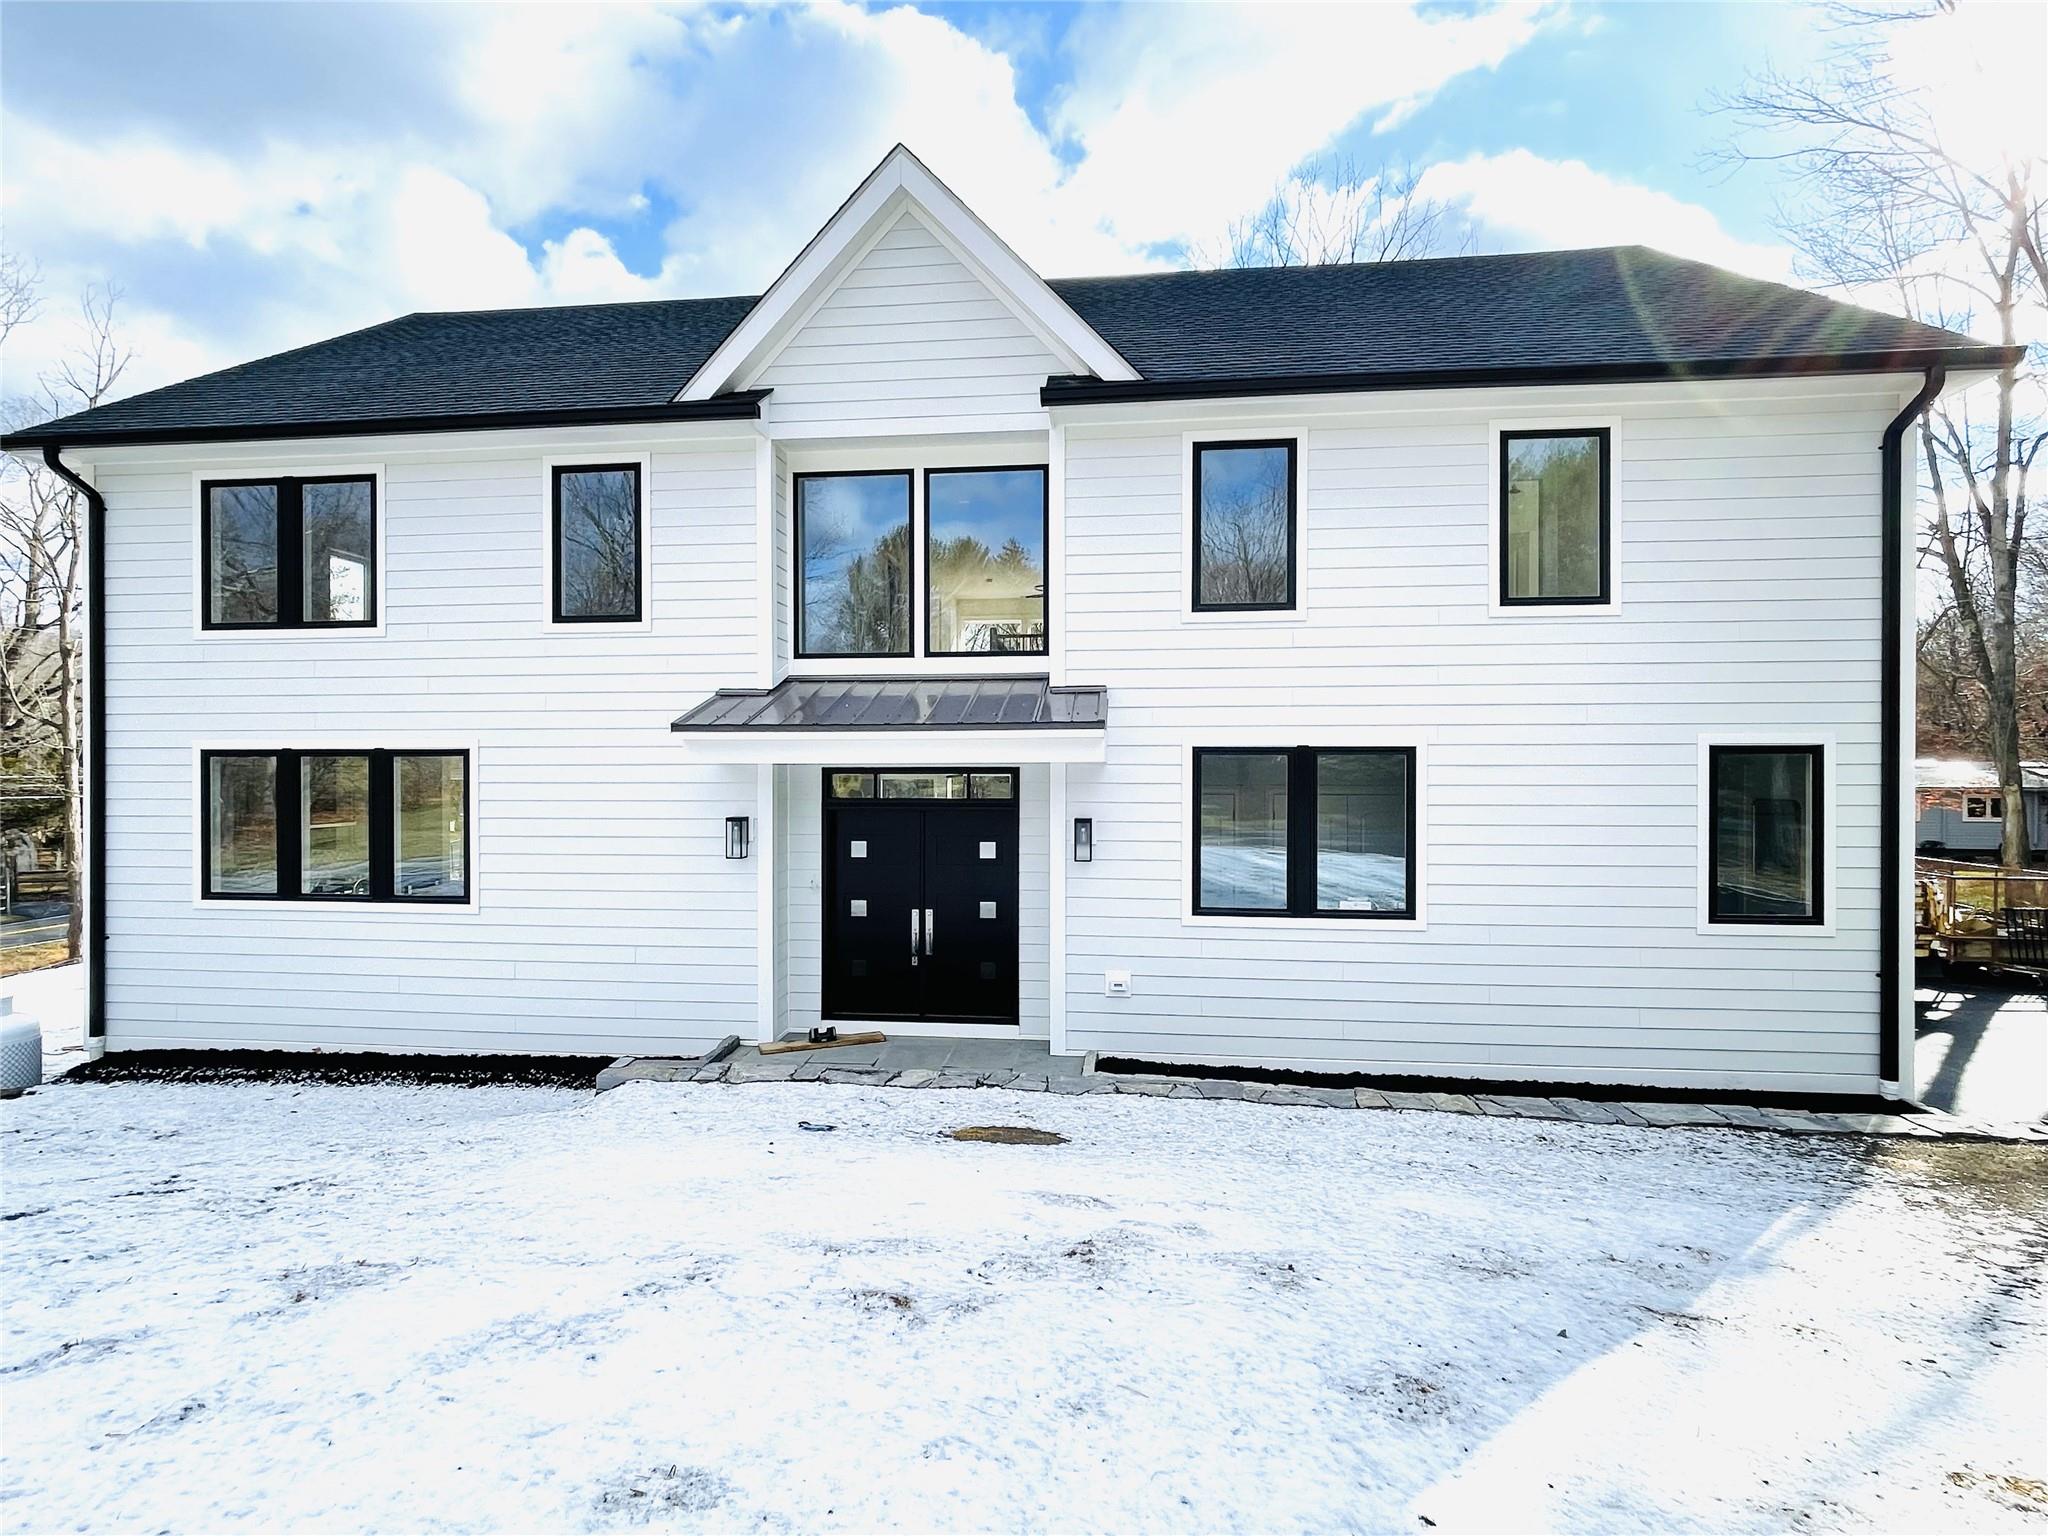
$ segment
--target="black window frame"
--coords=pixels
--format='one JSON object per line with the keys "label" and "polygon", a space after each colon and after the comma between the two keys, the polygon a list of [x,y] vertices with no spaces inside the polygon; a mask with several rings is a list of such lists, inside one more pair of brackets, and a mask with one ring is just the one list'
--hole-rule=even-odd
{"label": "black window frame", "polygon": [[[806,660],[894,660],[915,658],[918,654],[917,617],[918,510],[916,472],[909,467],[875,469],[792,472],[790,476],[791,559],[792,598],[794,606],[792,648],[795,658]],[[906,592],[910,610],[906,617],[907,648],[899,651],[813,651],[805,648],[806,609],[804,571],[804,509],[803,484],[811,480],[898,477],[905,483],[907,543],[906,556],[911,568],[905,572]]]}
{"label": "black window frame", "polygon": [[[1706,920],[1710,926],[1824,927],[1828,921],[1826,906],[1827,834],[1826,807],[1826,747],[1820,743],[1774,742],[1709,742],[1706,794]],[[1722,756],[1728,753],[1801,755],[1811,758],[1811,913],[1797,915],[1727,914],[1720,912],[1719,812]]]}
{"label": "black window frame", "polygon": [[[473,759],[470,749],[462,747],[377,748],[325,746],[310,748],[211,748],[200,751],[198,785],[200,820],[200,892],[201,900],[328,903],[345,905],[468,906],[475,900]],[[463,893],[459,895],[415,895],[396,892],[395,760],[409,757],[459,757],[463,764]],[[301,763],[307,757],[360,757],[369,760],[369,891],[363,894],[303,892],[300,839],[302,808]],[[216,892],[212,887],[214,818],[211,791],[211,765],[216,759],[268,758],[273,762],[276,840],[274,892]]]}
{"label": "black window frame", "polygon": [[[1418,812],[1417,749],[1413,746],[1266,746],[1197,747],[1193,749],[1191,833],[1191,914],[1198,917],[1267,918],[1284,920],[1327,919],[1347,921],[1414,921],[1418,914]],[[1403,760],[1406,791],[1404,839],[1405,847],[1404,904],[1401,909],[1367,910],[1323,909],[1316,903],[1318,818],[1316,770],[1318,759],[1338,756],[1398,756]],[[1203,769],[1205,758],[1227,756],[1281,756],[1287,760],[1287,905],[1283,908],[1208,907],[1201,900]]]}
{"label": "black window frame", "polygon": [[[1190,595],[1192,613],[1291,613],[1299,610],[1300,581],[1298,484],[1300,439],[1291,436],[1265,439],[1200,440],[1191,444],[1190,485],[1191,506]],[[1202,458],[1209,451],[1284,448],[1287,455],[1287,599],[1280,603],[1207,603],[1202,600]]]}
{"label": "black window frame", "polygon": [[[200,529],[201,567],[200,618],[202,631],[226,632],[339,631],[375,629],[380,621],[380,502],[378,476],[366,472],[308,476],[266,476],[203,479],[200,484]],[[306,485],[365,484],[370,496],[370,521],[365,590],[365,618],[358,620],[311,620],[304,617],[304,527],[303,492]],[[212,611],[215,581],[213,490],[255,486],[271,487],[275,492],[277,593],[278,617],[269,621],[215,621]]]}
{"label": "black window frame", "polygon": [[[550,466],[550,622],[559,625],[638,625],[646,616],[648,580],[648,523],[646,478],[640,461],[556,463]],[[630,615],[568,615],[563,608],[562,508],[563,476],[612,472],[631,474],[634,488],[634,560],[633,609]]]}
{"label": "black window frame", "polygon": [[[1612,491],[1612,427],[1605,426],[1505,429],[1499,431],[1496,530],[1497,557],[1495,577],[1497,605],[1504,609],[1610,607],[1613,602]],[[1514,597],[1510,593],[1510,561],[1509,524],[1511,443],[1522,440],[1548,440],[1591,437],[1599,442],[1598,487],[1599,588],[1595,595]]]}
{"label": "black window frame", "polygon": [[[920,537],[914,527],[914,541],[923,566],[922,583],[924,617],[921,655],[937,658],[1008,656],[1049,657],[1052,616],[1050,597],[1050,464],[1000,464],[972,466],[927,466],[923,472],[921,509],[923,527]],[[931,482],[935,476],[1036,472],[1041,481],[1042,638],[1038,649],[1027,651],[938,650],[931,645],[933,616],[931,540]],[[912,507],[913,525],[917,524],[919,507]]]}

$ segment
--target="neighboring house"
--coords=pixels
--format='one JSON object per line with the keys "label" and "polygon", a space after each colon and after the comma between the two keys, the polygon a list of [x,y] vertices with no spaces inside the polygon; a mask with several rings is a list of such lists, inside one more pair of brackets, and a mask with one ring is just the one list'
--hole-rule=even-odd
{"label": "neighboring house", "polygon": [[836,1021],[940,1033],[1048,1037],[1056,1051],[1482,1078],[1860,1091],[1911,1083],[1908,901],[1911,607],[1900,437],[1916,402],[2000,365],[2000,348],[1640,248],[1044,282],[904,149],[892,151],[762,297],[407,317],[16,434],[94,488],[93,1028],[106,1045],[661,1053]]}
{"label": "neighboring house", "polygon": [[[1973,857],[2000,852],[2005,804],[1994,768],[1988,761],[1923,757],[1916,760],[1917,807],[1916,848],[1925,854]],[[2021,777],[2029,846],[2037,858],[2048,848],[2048,762],[2022,762]]]}

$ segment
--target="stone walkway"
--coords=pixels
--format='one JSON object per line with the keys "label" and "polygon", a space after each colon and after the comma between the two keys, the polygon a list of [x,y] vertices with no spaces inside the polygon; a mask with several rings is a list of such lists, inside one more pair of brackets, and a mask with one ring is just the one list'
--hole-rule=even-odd
{"label": "stone walkway", "polygon": [[924,1089],[998,1088],[1072,1095],[1108,1093],[1240,1101],[1277,1105],[1485,1115],[1593,1124],[1734,1129],[1792,1134],[1855,1135],[2048,1143],[2048,1125],[1974,1119],[1928,1110],[1905,1114],[1835,1112],[1716,1103],[1590,1100],[1572,1097],[1282,1085],[1095,1072],[1093,1055],[1054,1057],[1044,1041],[987,1041],[905,1037],[876,1044],[765,1055],[732,1037],[704,1058],[621,1058],[597,1079],[599,1092],[629,1081],[684,1081],[740,1084],[798,1081]]}

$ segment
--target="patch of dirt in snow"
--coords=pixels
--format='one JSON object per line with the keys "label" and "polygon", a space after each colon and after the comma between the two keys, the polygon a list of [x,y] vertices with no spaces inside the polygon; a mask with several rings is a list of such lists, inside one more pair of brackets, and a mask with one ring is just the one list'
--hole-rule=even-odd
{"label": "patch of dirt in snow", "polygon": [[632,1085],[602,1097],[526,1086],[81,1084],[0,1106],[6,1187],[0,1350],[7,1414],[0,1493],[9,1529],[1297,1530],[2044,1530],[2046,1158],[2038,1150],[1842,1142],[1115,1096],[976,1095],[977,1116],[1030,1121],[1071,1141],[1054,1156],[949,1140],[959,1097],[816,1085]]}

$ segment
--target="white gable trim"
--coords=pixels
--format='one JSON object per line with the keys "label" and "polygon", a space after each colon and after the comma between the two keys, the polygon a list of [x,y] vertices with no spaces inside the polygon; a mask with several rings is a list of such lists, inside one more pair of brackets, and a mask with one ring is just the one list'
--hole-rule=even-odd
{"label": "white gable trim", "polygon": [[830,294],[906,210],[911,210],[953,255],[1075,371],[1106,380],[1136,381],[1138,373],[908,150],[898,144],[839,209],[674,398],[679,402],[709,399],[758,376]]}

